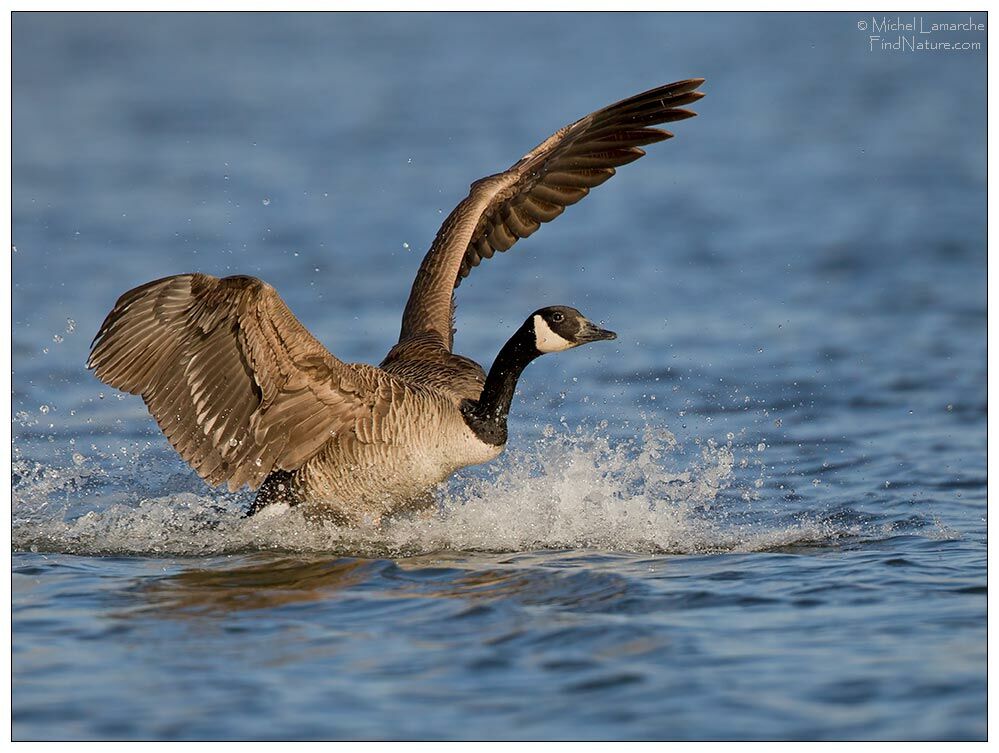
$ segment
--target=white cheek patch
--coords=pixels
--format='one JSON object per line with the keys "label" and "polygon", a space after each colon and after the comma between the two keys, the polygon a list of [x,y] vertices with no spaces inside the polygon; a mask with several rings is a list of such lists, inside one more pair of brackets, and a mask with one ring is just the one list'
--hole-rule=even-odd
{"label": "white cheek patch", "polygon": [[543,353],[559,352],[574,347],[575,344],[567,340],[552,330],[544,319],[544,318],[537,314],[533,316],[534,321],[535,343],[537,350]]}

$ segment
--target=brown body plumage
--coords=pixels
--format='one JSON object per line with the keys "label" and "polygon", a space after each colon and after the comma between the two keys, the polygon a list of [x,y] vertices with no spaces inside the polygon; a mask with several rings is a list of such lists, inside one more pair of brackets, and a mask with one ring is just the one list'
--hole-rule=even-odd
{"label": "brown body plumage", "polygon": [[[344,363],[328,352],[299,322],[270,285],[250,276],[218,278],[202,274],[178,275],[147,283],[122,295],[97,333],[88,365],[104,383],[141,396],[174,448],[209,484],[262,489],[260,503],[281,500],[323,505],[344,519],[377,518],[419,498],[459,467],[488,461],[503,451],[494,434],[476,424],[474,408],[487,378],[479,364],[453,353],[453,291],[479,262],[525,238],[614,174],[615,168],[643,156],[641,147],[672,136],[651,126],[693,116],[681,106],[701,98],[699,78],[660,87],[599,110],[556,132],[506,171],[474,182],[468,195],[445,220],[419,270],[406,306],[399,340],[379,367]],[[568,342],[570,347],[600,337]]]}

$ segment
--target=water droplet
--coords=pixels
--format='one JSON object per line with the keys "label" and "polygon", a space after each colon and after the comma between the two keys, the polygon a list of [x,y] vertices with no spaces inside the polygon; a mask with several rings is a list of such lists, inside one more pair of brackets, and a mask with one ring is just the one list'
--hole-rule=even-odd
{"label": "water droplet", "polygon": [[732,432],[728,432],[726,436],[729,441],[735,440],[734,439],[734,433]]}
{"label": "water droplet", "polygon": [[53,334],[53,341],[58,344],[63,342],[63,338],[59,334],[55,334],[54,336]]}
{"label": "water droplet", "polygon": [[756,448],[758,452],[762,452],[767,449],[766,448],[766,444],[764,442],[760,442],[757,446],[757,448]]}
{"label": "water droplet", "polygon": [[75,331],[76,326],[76,322],[71,318],[66,319],[66,333],[71,333]]}
{"label": "water droplet", "polygon": [[269,206],[271,203],[271,199],[267,197],[266,197],[262,199],[262,204],[265,206]]}
{"label": "water droplet", "polygon": [[955,407],[951,404],[946,405],[946,409],[948,412],[952,412],[954,408]]}
{"label": "water droplet", "polygon": [[402,246],[403,249],[408,251],[410,249],[410,245],[406,242],[404,242],[403,241]]}
{"label": "water droplet", "polygon": [[775,427],[780,428],[782,425],[782,420],[778,418],[774,422]]}
{"label": "water droplet", "polygon": [[812,482],[813,486],[818,486],[821,484],[821,480],[816,478],[817,479],[813,479]]}
{"label": "water droplet", "polygon": [[262,465],[262,459],[258,458],[255,461],[255,465],[259,467],[260,466]]}
{"label": "water droplet", "polygon": [[238,440],[234,437],[229,440],[229,446],[234,447],[238,446],[239,443]]}
{"label": "water droplet", "polygon": [[50,411],[50,407],[48,405],[44,404],[39,407],[39,411],[44,414],[46,414]]}

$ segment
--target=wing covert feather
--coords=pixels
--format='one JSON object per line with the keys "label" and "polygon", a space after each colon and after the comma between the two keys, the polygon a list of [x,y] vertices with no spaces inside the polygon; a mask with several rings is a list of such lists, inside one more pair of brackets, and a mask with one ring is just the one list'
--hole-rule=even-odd
{"label": "wing covert feather", "polygon": [[384,441],[383,428],[394,390],[402,389],[391,376],[364,365],[347,365],[332,356],[298,321],[272,287],[255,278],[242,276],[219,279],[205,274],[183,274],[154,281],[123,294],[106,318],[94,341],[88,365],[102,381],[118,389],[142,396],[154,418],[179,454],[207,481],[215,485],[226,482],[232,491],[245,484],[255,490],[272,470],[296,470],[336,433],[347,433],[362,442]]}

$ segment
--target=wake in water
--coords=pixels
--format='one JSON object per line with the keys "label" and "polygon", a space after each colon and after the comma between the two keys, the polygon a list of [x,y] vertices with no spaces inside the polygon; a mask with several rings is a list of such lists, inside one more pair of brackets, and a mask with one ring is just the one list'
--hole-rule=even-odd
{"label": "wake in water", "polygon": [[687,454],[669,431],[647,429],[641,438],[615,444],[597,432],[579,429],[574,434],[559,434],[549,428],[532,449],[510,451],[482,475],[458,474],[439,495],[437,509],[411,518],[389,520],[383,526],[354,529],[308,520],[296,509],[244,518],[250,497],[209,490],[191,475],[163,478],[160,460],[139,452],[129,464],[109,472],[108,464],[74,454],[71,468],[48,468],[19,459],[14,465],[13,540],[14,549],[73,553],[196,556],[263,550],[336,553],[366,556],[405,555],[445,550],[514,551],[566,548],[665,553],[762,550],[797,544],[825,542],[862,533],[860,525],[814,518],[749,515],[763,476],[741,490],[735,482],[735,466],[752,467],[745,457],[737,464],[736,453],[754,451],[736,447],[731,436],[723,445],[711,440]]}

